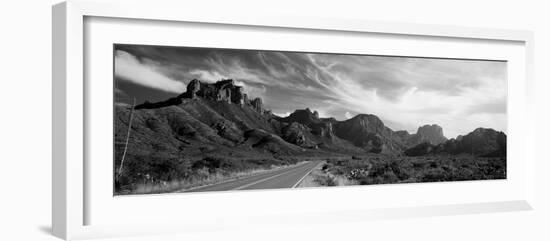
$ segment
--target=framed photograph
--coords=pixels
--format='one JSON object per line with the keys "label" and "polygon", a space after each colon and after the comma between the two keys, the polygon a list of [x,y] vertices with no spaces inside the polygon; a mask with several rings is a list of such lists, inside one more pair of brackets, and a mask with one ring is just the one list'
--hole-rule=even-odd
{"label": "framed photograph", "polygon": [[191,11],[184,15],[178,13],[184,3],[169,4],[80,1],[75,0],[53,6],[53,144],[53,229],[56,236],[66,239],[76,239],[146,234],[190,232],[254,226],[263,227],[316,223],[522,210],[532,209],[535,160],[531,149],[534,144],[530,101],[533,41],[529,31],[487,29],[335,19],[315,19],[286,16],[210,16]]}

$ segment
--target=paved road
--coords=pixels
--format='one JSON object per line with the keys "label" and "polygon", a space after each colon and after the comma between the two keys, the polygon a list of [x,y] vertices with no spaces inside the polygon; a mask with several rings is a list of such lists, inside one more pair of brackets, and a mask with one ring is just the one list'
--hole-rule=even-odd
{"label": "paved road", "polygon": [[302,179],[310,173],[321,161],[309,161],[292,167],[284,168],[248,177],[245,177],[230,181],[197,188],[185,191],[186,192],[197,192],[216,191],[239,190],[264,189],[293,188],[297,186]]}

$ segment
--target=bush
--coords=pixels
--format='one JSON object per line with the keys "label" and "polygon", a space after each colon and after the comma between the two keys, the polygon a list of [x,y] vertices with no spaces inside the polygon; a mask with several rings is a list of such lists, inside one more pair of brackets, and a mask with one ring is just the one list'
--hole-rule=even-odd
{"label": "bush", "polygon": [[448,180],[447,177],[447,173],[443,170],[439,168],[435,169],[430,169],[426,172],[424,174],[421,179],[422,182],[438,182]]}

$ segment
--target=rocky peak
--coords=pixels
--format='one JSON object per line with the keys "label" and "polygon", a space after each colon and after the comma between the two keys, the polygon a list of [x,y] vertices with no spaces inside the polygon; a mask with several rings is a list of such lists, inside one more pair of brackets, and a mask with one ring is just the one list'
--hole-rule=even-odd
{"label": "rocky peak", "polygon": [[284,121],[289,123],[293,122],[297,122],[305,125],[309,125],[313,123],[317,123],[321,120],[318,117],[317,111],[313,112],[308,108],[304,109],[300,109],[296,110],[291,114],[288,117],[284,118]]}
{"label": "rocky peak", "polygon": [[370,152],[381,153],[379,152],[387,153],[397,151],[402,147],[397,137],[395,137],[392,130],[384,125],[381,119],[374,115],[368,114],[361,114],[345,121],[337,122],[334,126],[334,132],[339,138],[350,141],[356,146],[364,149]]}
{"label": "rocky peak", "polygon": [[491,156],[505,156],[506,152],[506,135],[505,133],[488,128],[478,128],[470,133],[464,136],[460,140],[460,146],[463,152],[469,152],[473,154]]}
{"label": "rocky peak", "polygon": [[280,119],[284,122],[291,123],[296,122],[311,128],[311,133],[318,136],[330,138],[333,138],[334,134],[333,127],[333,121],[335,124],[336,120],[332,118],[327,118],[323,119],[319,118],[319,115],[317,111],[312,111],[308,108],[304,109],[300,109],[296,110],[291,114],[287,117]]}
{"label": "rocky peak", "polygon": [[186,92],[181,94],[176,97],[163,101],[155,103],[146,102],[135,107],[138,109],[146,109],[159,108],[168,106],[181,104],[184,99],[195,99],[199,97],[204,99],[230,103],[233,104],[237,104],[241,106],[248,105],[252,106],[256,110],[261,113],[264,113],[262,101],[259,97],[250,101],[242,86],[236,85],[234,79],[227,79],[218,81],[214,83],[206,83],[196,79],[193,79],[188,83]]}
{"label": "rocky peak", "polygon": [[485,128],[479,127],[481,128],[477,128],[473,131],[466,135],[466,137],[470,137],[475,136],[481,137],[489,135],[496,135],[500,132],[498,132],[493,129],[489,128]]}
{"label": "rocky peak", "polygon": [[314,111],[313,114],[314,118],[319,119],[319,113],[316,111]]}
{"label": "rocky peak", "polygon": [[358,131],[365,132],[363,131],[372,132],[380,132],[384,130],[385,126],[383,122],[375,115],[369,114],[359,114],[352,118],[343,122],[349,125],[351,129]]}
{"label": "rocky peak", "polygon": [[198,92],[200,89],[200,81],[196,79],[194,79],[188,84],[187,88],[187,92],[191,94],[191,98],[194,98],[197,91]]}

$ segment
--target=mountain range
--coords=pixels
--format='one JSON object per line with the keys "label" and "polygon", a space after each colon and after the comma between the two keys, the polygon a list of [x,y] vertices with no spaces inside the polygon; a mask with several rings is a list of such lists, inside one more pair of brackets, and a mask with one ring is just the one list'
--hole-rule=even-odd
{"label": "mountain range", "polygon": [[296,110],[287,117],[278,116],[263,107],[262,98],[250,99],[241,87],[230,79],[219,81],[215,83],[206,83],[195,79],[188,84],[186,92],[167,100],[154,103],[148,102],[135,106],[134,110],[127,104],[119,103],[115,104],[115,142],[119,143],[125,140],[131,112],[133,116],[131,126],[131,155],[147,155],[153,152],[161,152],[173,158],[193,158],[211,154],[238,157],[272,155],[297,155],[318,156],[375,153],[416,156],[434,154],[468,154],[478,156],[506,156],[506,135],[493,129],[479,128],[458,138],[448,139],[444,136],[442,127],[435,124],[420,126],[415,134],[411,134],[403,130],[395,131],[385,125],[378,116],[370,114],[360,114],[346,120],[340,121],[333,118],[320,118],[318,113],[307,108]]}

